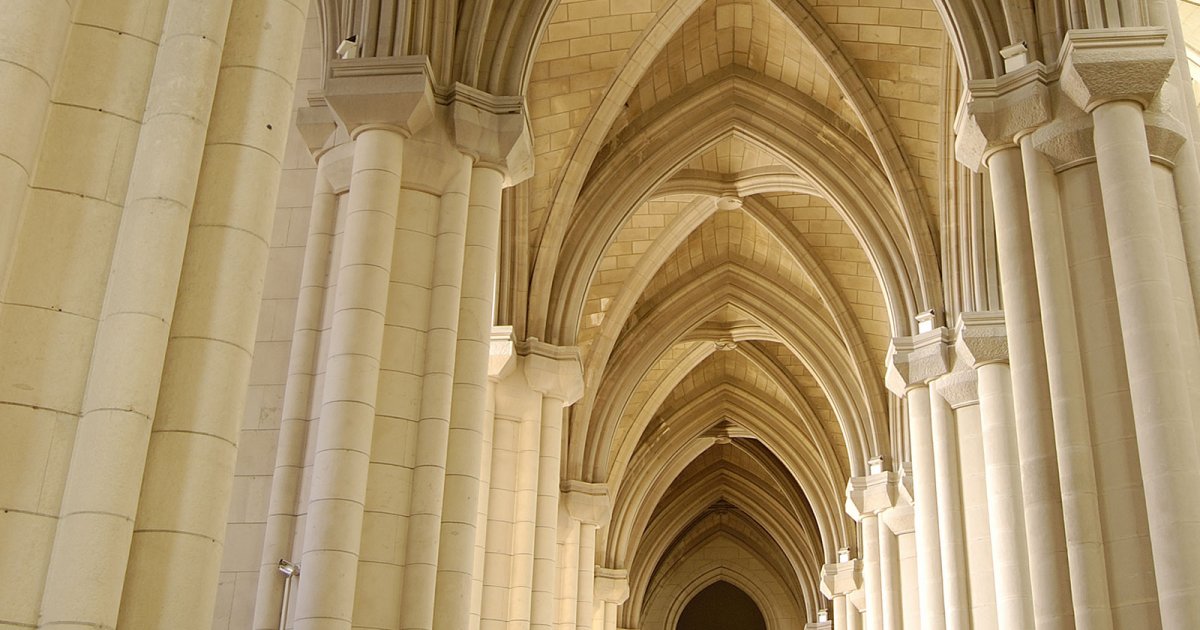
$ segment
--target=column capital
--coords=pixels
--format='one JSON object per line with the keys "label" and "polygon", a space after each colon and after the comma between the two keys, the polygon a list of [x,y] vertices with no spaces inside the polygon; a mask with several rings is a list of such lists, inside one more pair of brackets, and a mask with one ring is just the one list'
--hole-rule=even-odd
{"label": "column capital", "polygon": [[539,341],[535,337],[515,344],[518,355],[522,357],[525,376],[530,387],[546,396],[562,399],[564,408],[579,400],[583,392],[583,380],[582,365],[579,348],[572,346],[557,346]]}
{"label": "column capital", "polygon": [[810,622],[805,625],[805,630],[831,630],[833,626],[832,622],[828,621],[820,621],[816,622]]}
{"label": "column capital", "polygon": [[491,331],[489,355],[488,378],[493,381],[500,381],[514,370],[516,364],[515,343],[512,326],[493,326]]}
{"label": "column capital", "polygon": [[846,512],[856,521],[861,521],[864,517],[878,514],[896,504],[899,492],[899,474],[892,472],[883,472],[850,479],[846,491]]}
{"label": "column capital", "polygon": [[615,569],[597,565],[594,574],[594,594],[596,599],[619,605],[624,603],[630,595],[628,571],[624,569]]}
{"label": "column capital", "polygon": [[907,390],[924,384],[948,371],[950,366],[950,353],[951,332],[946,328],[940,327],[927,332],[908,337],[894,337],[887,352],[885,382],[888,389],[902,398]]}
{"label": "column capital", "polygon": [[892,508],[884,511],[881,515],[881,521],[897,536],[915,532],[915,511],[909,498],[905,493],[901,493],[897,500],[897,504]]}
{"label": "column capital", "polygon": [[603,527],[607,525],[611,516],[611,504],[609,498],[607,485],[602,483],[591,483],[575,480],[567,480],[562,483],[560,488],[563,494],[563,501],[569,515],[575,520],[598,527]]}
{"label": "column capital", "polygon": [[1122,100],[1133,100],[1146,108],[1158,93],[1167,79],[1175,58],[1167,46],[1168,31],[1161,27],[1133,27],[1113,29],[1074,29],[1067,32],[1059,57],[1060,73],[1060,88],[1067,97],[1084,111],[1090,112],[1103,103]]}
{"label": "column capital", "polygon": [[957,338],[955,346],[957,357],[968,366],[975,368],[988,363],[1008,362],[1009,358],[1004,311],[981,311],[960,313],[955,329]]}
{"label": "column capital", "polygon": [[322,97],[315,99],[310,98],[308,106],[297,108],[295,125],[315,161],[327,150],[331,137],[337,129],[337,121],[332,110]]}
{"label": "column capital", "polygon": [[970,98],[958,121],[955,145],[957,160],[976,173],[991,154],[1004,148],[1016,148],[1015,139],[1037,128],[1053,117],[1049,86],[1052,78],[1042,63],[1034,62],[994,79],[971,81],[968,87]]}
{"label": "column capital", "polygon": [[533,155],[531,127],[523,96],[497,96],[457,82],[449,94],[450,119],[455,143],[459,150],[473,157],[477,166],[493,168],[504,174],[506,187],[525,180],[533,174]]}
{"label": "column capital", "polygon": [[821,568],[819,588],[821,592],[826,598],[831,599],[837,596],[845,596],[859,589],[862,582],[861,563],[857,558],[843,562],[826,564]]}
{"label": "column capital", "polygon": [[978,380],[976,371],[960,363],[955,370],[937,380],[933,385],[938,393],[955,409],[974,404],[978,404],[979,400],[978,389]]}
{"label": "column capital", "polygon": [[372,128],[387,128],[410,138],[434,118],[435,98],[428,57],[423,56],[337,59],[328,61],[328,74],[325,80],[324,97],[336,117],[353,137],[364,130]]}

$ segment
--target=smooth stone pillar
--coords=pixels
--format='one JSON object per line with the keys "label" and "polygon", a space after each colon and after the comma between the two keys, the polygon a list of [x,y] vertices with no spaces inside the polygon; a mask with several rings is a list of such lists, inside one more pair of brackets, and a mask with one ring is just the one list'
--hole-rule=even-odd
{"label": "smooth stone pillar", "polygon": [[534,559],[530,601],[530,628],[536,630],[550,630],[554,620],[554,601],[556,574],[555,561],[561,473],[560,468],[564,409],[582,396],[583,383],[582,370],[578,348],[553,346],[531,339],[524,344],[525,374],[531,388],[542,395],[537,490],[537,515],[534,542]]}
{"label": "smooth stone pillar", "polygon": [[1200,627],[1200,502],[1194,490],[1200,486],[1200,468],[1197,464],[1195,431],[1181,352],[1176,340],[1180,331],[1174,316],[1173,296],[1161,243],[1161,225],[1150,202],[1155,196],[1141,105],[1133,101],[1124,100],[1102,103],[1093,111],[1095,143],[1119,308],[1123,324],[1124,341],[1153,550],[1156,580],[1164,628]]}
{"label": "smooth stone pillar", "polygon": [[313,204],[310,216],[288,367],[263,548],[255,601],[253,630],[277,630],[283,603],[285,577],[278,570],[280,560],[292,561],[305,455],[313,409],[317,349],[320,344],[321,324],[337,211],[337,197],[325,172],[326,161],[322,155],[318,163]]}
{"label": "smooth stone pillar", "polygon": [[[879,565],[882,625],[885,630],[900,630],[903,625],[902,597],[900,579],[899,543],[896,534],[887,526],[885,518],[881,518],[877,528],[879,552]],[[885,514],[895,509],[891,508]]]}
{"label": "smooth stone pillar", "polygon": [[971,614],[967,591],[968,575],[966,563],[959,461],[953,410],[944,397],[933,388],[931,394],[932,435],[938,503],[939,526],[946,622],[947,630],[969,630]]}
{"label": "smooth stone pillar", "polygon": [[13,253],[24,200],[41,142],[52,91],[67,42],[73,10],[73,0],[15,0],[5,6],[6,18],[0,21],[0,41],[5,43],[0,56],[0,111],[6,112],[0,124],[0,198],[5,200],[6,210],[0,213],[0,297],[4,290]]}
{"label": "smooth stone pillar", "polygon": [[[47,577],[40,618],[41,625],[114,626],[117,620],[129,562],[155,412],[199,178],[231,4],[225,0],[200,6],[172,2],[166,16],[129,185],[93,351],[91,366]],[[58,30],[50,23],[59,3],[50,2],[26,18],[45,20],[53,33]],[[0,242],[0,282],[7,264],[6,243]],[[195,82],[181,83],[176,75],[187,71]],[[160,148],[168,143],[176,149],[165,156]]]}
{"label": "smooth stone pillar", "polygon": [[[436,589],[439,564],[450,428],[457,364],[462,283],[465,279],[464,253],[467,228],[471,170],[469,156],[458,154],[450,158],[454,165],[454,172],[441,198],[433,260],[419,417],[408,519],[407,546],[404,558],[404,576],[400,598],[400,627],[406,630],[427,630],[434,626]],[[466,558],[462,557],[462,548],[446,555],[456,571],[470,576],[474,541],[471,535]],[[446,595],[464,615],[459,621],[463,625],[469,612],[468,587]],[[486,355],[472,367],[485,373],[480,380],[486,384]],[[470,515],[456,514],[458,521],[471,521],[474,515],[473,509]],[[465,491],[471,496],[477,490],[478,476],[476,472],[475,487]],[[472,409],[482,416],[483,403]],[[483,327],[490,333],[490,321]],[[477,450],[474,464],[478,467]]]}
{"label": "smooth stone pillar", "polygon": [[[1069,584],[1075,624],[1079,630],[1106,630],[1112,626],[1105,561],[1101,537],[1098,492],[1076,316],[1059,195],[1058,181],[1048,158],[1035,148],[1033,136],[1025,135],[1020,141],[1028,202],[1033,252],[1044,336],[1046,366],[1051,394],[1054,436],[1060,478],[1071,482],[1061,486],[1062,505],[1067,562],[1071,578]],[[1035,587],[1034,602],[1047,593],[1044,589]],[[1038,563],[1035,557],[1033,576],[1036,584]],[[1031,551],[1038,542],[1035,536],[1030,538]]]}
{"label": "smooth stone pillar", "polygon": [[989,529],[996,597],[998,627],[1033,627],[1033,615],[1023,503],[1024,499],[1015,425],[1013,386],[1008,365],[1002,361],[1009,357],[1003,312],[963,313],[959,318],[957,343],[960,359],[977,371],[980,423],[984,460],[984,476],[986,481]]}
{"label": "smooth stone pillar", "polygon": [[324,630],[351,626],[375,409],[386,304],[399,199],[404,138],[397,130],[369,126],[357,133],[350,192],[334,308],[330,346],[307,519],[296,618],[297,630]]}
{"label": "smooth stone pillar", "polygon": [[950,367],[949,332],[943,328],[916,336],[894,339],[889,350],[885,382],[892,393],[903,397],[907,406],[912,463],[913,505],[915,524],[919,606],[922,628],[926,630],[940,630],[946,627],[943,587],[937,479],[934,452],[929,380],[945,374]]}

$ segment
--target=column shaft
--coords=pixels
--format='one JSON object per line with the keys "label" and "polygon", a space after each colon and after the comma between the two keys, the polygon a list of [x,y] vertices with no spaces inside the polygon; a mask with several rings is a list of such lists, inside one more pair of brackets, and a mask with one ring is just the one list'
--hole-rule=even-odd
{"label": "column shaft", "polygon": [[488,370],[499,241],[500,197],[503,184],[502,174],[492,168],[472,168],[465,245],[453,389],[453,406],[450,419],[438,567],[434,629],[456,630],[466,627],[469,618],[472,583],[476,574],[483,572],[483,565],[476,566],[476,521],[479,507],[485,425],[488,403]]}
{"label": "column shaft", "polygon": [[[439,197],[427,191],[404,188],[400,191],[393,257],[387,292],[388,306],[385,317],[379,372],[379,394],[375,408],[359,558],[354,623],[373,628],[397,629],[401,625],[403,581],[407,573],[407,537],[410,521],[426,359],[441,204]],[[415,157],[406,152],[406,163]]]}
{"label": "column shaft", "polygon": [[965,554],[960,473],[957,441],[954,423],[954,412],[942,396],[931,390],[932,439],[937,490],[938,512],[946,627],[950,630],[966,630],[970,628],[970,612],[967,592],[968,576]]}
{"label": "column shaft", "polygon": [[885,523],[879,521],[877,528],[879,545],[878,552],[881,599],[882,625],[885,630],[900,630],[903,625],[903,616],[900,580],[899,551],[897,537]]}
{"label": "column shaft", "polygon": [[[1005,324],[1010,359],[1011,397],[1008,420],[996,425],[981,408],[986,455],[991,444],[993,454],[988,458],[989,516],[993,521],[993,556],[1003,558],[1009,574],[997,577],[997,604],[1002,628],[1007,618],[1016,627],[1035,627],[1041,630],[1070,628],[1071,602],[1067,596],[1069,580],[1064,561],[1066,546],[1053,426],[1045,347],[1028,210],[1028,199],[1021,150],[1013,145],[989,156],[988,162],[996,223],[997,254],[1004,302]],[[1006,475],[1005,481],[995,480],[1009,494],[1002,500],[993,490],[992,475]],[[994,527],[995,520],[1013,519],[1011,528],[998,535]],[[1027,527],[1039,535],[1026,539]]]}
{"label": "column shaft", "polygon": [[1102,103],[1093,111],[1095,147],[1113,263],[1113,272],[1124,335],[1124,342],[1152,544],[1161,615],[1165,628],[1200,627],[1200,503],[1194,491],[1200,484],[1200,471],[1197,467],[1195,427],[1192,420],[1182,356],[1176,341],[1180,331],[1173,315],[1172,293],[1163,249],[1161,225],[1149,200],[1156,199],[1141,107],[1131,100]]}
{"label": "column shaft", "polygon": [[580,630],[590,630],[595,612],[594,608],[595,590],[595,569],[596,565],[595,548],[597,529],[596,524],[584,522],[580,527],[578,571],[578,595],[577,599],[576,628]]}
{"label": "column shaft", "polygon": [[865,596],[864,625],[865,630],[882,630],[884,626],[884,609],[881,578],[880,543],[880,525],[877,513],[863,516],[860,522],[863,559],[862,586]]}
{"label": "column shaft", "polygon": [[923,630],[942,630],[945,626],[945,615],[940,546],[940,529],[938,520],[936,471],[934,461],[934,451],[929,386],[922,385],[908,390],[905,396],[908,409],[913,470],[915,526],[921,626]]}
{"label": "column shaft", "polygon": [[545,393],[542,398],[541,431],[539,446],[536,522],[531,597],[530,628],[534,630],[550,630],[554,620],[555,566],[555,552],[557,544],[557,529],[561,474],[560,467],[564,405],[561,399]]}
{"label": "column shaft", "polygon": [[[229,506],[266,270],[291,106],[287,99],[294,91],[307,15],[294,4],[281,0],[253,0],[234,3],[208,135],[205,163],[196,198],[154,424],[120,614],[122,628],[211,628]],[[205,487],[204,493],[180,492],[180,488]],[[254,187],[233,186],[239,180],[256,182]],[[247,116],[247,107],[268,123]],[[202,35],[194,46],[207,44]]]}
{"label": "column shaft", "polygon": [[[93,351],[91,367],[47,579],[40,623],[115,626],[129,561],[152,421],[157,402],[196,191],[230,10],[229,0],[202,6],[173,2],[166,16],[136,152]],[[49,3],[40,17],[49,19],[58,3]],[[7,263],[7,251],[0,250],[0,275]],[[192,81],[179,82],[178,74],[186,74]],[[169,143],[174,150],[163,153]]]}
{"label": "column shaft", "polygon": [[6,113],[0,125],[0,198],[6,202],[6,212],[0,212],[0,297],[4,293],[26,191],[31,179],[42,138],[52,92],[68,37],[73,9],[71,0],[14,0],[5,7],[6,17],[0,24],[0,42],[6,42],[0,57],[0,110]]}
{"label": "column shaft", "polygon": [[[407,630],[427,630],[434,625],[436,588],[444,502],[451,416],[454,395],[462,284],[464,280],[464,250],[467,229],[471,171],[469,157],[459,154],[458,170],[441,199],[434,256],[420,405],[420,419],[417,434],[403,583],[400,599],[400,628]],[[461,610],[469,612],[465,599],[456,603]],[[465,543],[474,545],[473,537]],[[468,590],[459,596],[469,596]]]}
{"label": "column shaft", "polygon": [[318,428],[315,461],[306,528],[296,625],[299,630],[351,627],[351,623],[378,384],[380,358],[399,198],[404,139],[392,130],[368,128],[357,136],[334,310],[321,418]]}
{"label": "column shaft", "polygon": [[[1069,481],[1061,489],[1066,555],[1070,578],[1069,583],[1075,625],[1080,630],[1106,630],[1112,627],[1103,545],[1098,525],[1100,521],[1097,485],[1083,371],[1076,324],[1076,310],[1067,255],[1067,247],[1060,207],[1058,183],[1048,159],[1034,148],[1032,137],[1027,135],[1020,140],[1028,201],[1032,243],[1045,343],[1045,358],[1051,396],[1054,435],[1060,479]],[[1038,604],[1037,619],[1042,619],[1041,598],[1047,591],[1038,581],[1036,550],[1038,536],[1030,538],[1033,556],[1034,601]],[[1070,628],[1070,617],[1064,614],[1061,622]]]}
{"label": "column shaft", "polygon": [[999,628],[1032,627],[1033,618],[1025,527],[1022,509],[1023,497],[1015,433],[1013,429],[1014,418],[1013,399],[1008,366],[999,362],[977,366],[981,422],[993,571],[995,576],[996,603]]}
{"label": "column shaft", "polygon": [[[539,457],[543,426],[540,409],[532,419],[525,419],[520,423],[517,462],[516,486],[514,494],[515,509],[512,530],[511,553],[511,571],[507,579],[509,594],[508,609],[502,619],[522,625],[530,620],[534,566],[534,551],[539,509]],[[494,465],[492,473],[511,474],[511,470],[498,472]]]}
{"label": "column shaft", "polygon": [[839,595],[832,597],[832,613],[834,625],[834,630],[847,630],[848,626],[848,622],[847,618],[848,612],[848,608],[845,595]]}
{"label": "column shaft", "polygon": [[304,471],[304,459],[313,412],[313,393],[323,316],[337,208],[337,198],[322,167],[325,160],[319,160],[316,187],[306,243],[281,419],[255,604],[254,630],[277,630],[286,578],[278,572],[278,560],[294,560],[294,534],[297,523],[299,495]]}

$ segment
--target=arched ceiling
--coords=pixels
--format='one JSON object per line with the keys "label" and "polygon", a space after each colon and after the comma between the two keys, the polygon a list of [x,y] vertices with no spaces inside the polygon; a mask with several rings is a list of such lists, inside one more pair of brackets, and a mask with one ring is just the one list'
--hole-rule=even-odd
{"label": "arched ceiling", "polygon": [[[815,620],[818,569],[855,540],[843,506],[848,478],[866,473],[869,458],[892,455],[888,398],[882,382],[885,353],[892,336],[912,334],[914,314],[937,306],[941,294],[936,251],[940,153],[945,143],[943,82],[952,68],[939,12],[930,0],[563,0],[553,8],[530,69],[527,96],[534,140],[535,175],[515,198],[530,257],[529,300],[521,323],[527,336],[581,347],[586,391],[571,411],[565,467],[569,478],[608,484],[614,515],[597,540],[597,559],[607,567],[630,570],[632,598],[621,610],[624,623],[670,618],[678,602],[714,580],[760,575],[759,595],[778,600],[769,614],[799,622]],[[713,563],[732,540],[742,547],[737,559]],[[788,602],[771,595],[771,588],[794,595]]]}

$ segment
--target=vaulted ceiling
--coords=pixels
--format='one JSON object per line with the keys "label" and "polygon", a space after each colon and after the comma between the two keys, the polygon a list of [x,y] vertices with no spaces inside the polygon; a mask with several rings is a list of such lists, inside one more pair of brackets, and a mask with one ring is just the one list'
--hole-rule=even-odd
{"label": "vaulted ceiling", "polygon": [[[882,370],[891,336],[912,334],[912,316],[939,301],[936,231],[948,124],[946,113],[957,107],[957,74],[938,12],[930,0],[587,0],[556,5],[531,68],[527,95],[534,139],[535,174],[516,197],[531,269],[527,304],[518,324],[526,335],[582,348],[586,393],[572,410],[566,467],[568,476],[609,485],[614,520],[601,532],[597,553],[606,566],[629,569],[633,594],[622,615],[628,627],[658,627],[686,595],[719,577],[739,586],[777,619],[812,618],[820,604],[815,573],[843,547],[857,544],[843,507],[847,479],[866,472],[868,459],[894,454]],[[725,556],[733,557],[723,574],[700,559]],[[759,585],[737,584],[737,571],[764,577]]]}

